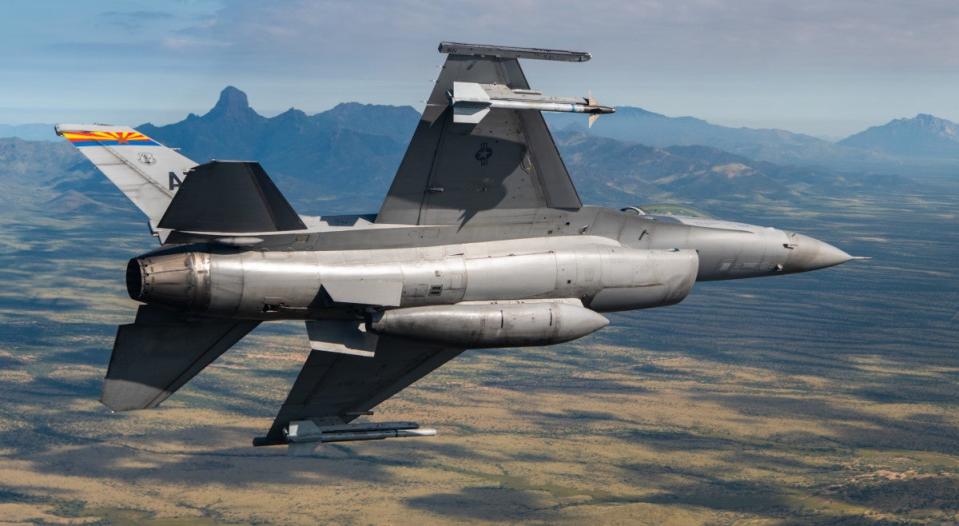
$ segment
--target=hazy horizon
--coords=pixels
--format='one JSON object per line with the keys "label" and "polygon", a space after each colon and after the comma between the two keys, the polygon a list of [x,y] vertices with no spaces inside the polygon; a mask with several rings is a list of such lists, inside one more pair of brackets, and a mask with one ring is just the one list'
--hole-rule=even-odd
{"label": "hazy horizon", "polygon": [[439,40],[453,40],[586,50],[594,55],[587,64],[543,64],[528,60],[525,67],[534,87],[559,95],[580,95],[591,89],[601,102],[639,107],[672,116],[694,116],[721,125],[776,128],[834,138],[922,112],[959,122],[959,39],[951,38],[959,28],[959,5],[946,1],[877,4],[863,0],[791,2],[687,0],[666,5],[651,1],[594,3],[587,12],[579,3],[530,0],[476,7],[452,2],[427,3],[416,0],[371,4],[360,13],[345,3],[291,1],[263,5],[248,0],[226,3],[215,0],[178,1],[160,6],[139,0],[99,9],[63,1],[35,5],[17,0],[8,4],[9,15],[0,22],[5,80],[0,86],[0,124],[79,121],[165,124],[210,109],[223,86],[234,85],[248,93],[253,108],[267,116],[294,106],[312,114],[346,101],[421,107],[443,58],[435,50]]}

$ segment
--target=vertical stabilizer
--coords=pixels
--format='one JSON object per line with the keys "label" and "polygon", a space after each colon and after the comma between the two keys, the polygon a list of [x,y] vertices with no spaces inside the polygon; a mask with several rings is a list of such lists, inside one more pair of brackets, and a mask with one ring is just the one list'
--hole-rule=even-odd
{"label": "vertical stabilizer", "polygon": [[149,219],[151,228],[155,231],[174,194],[183,182],[186,172],[198,164],[188,158],[129,127],[91,124],[59,124],[55,129],[57,134],[68,140],[128,197]]}
{"label": "vertical stabilizer", "polygon": [[504,86],[510,93],[533,94],[517,59],[524,58],[578,62],[588,60],[589,54],[564,51],[442,43],[439,51],[449,54],[434,87],[407,151],[377,218],[377,223],[418,224],[463,224],[478,212],[493,209],[548,208],[577,209],[582,205],[540,111],[460,104],[459,115],[454,120],[454,82],[465,88],[481,84]]}

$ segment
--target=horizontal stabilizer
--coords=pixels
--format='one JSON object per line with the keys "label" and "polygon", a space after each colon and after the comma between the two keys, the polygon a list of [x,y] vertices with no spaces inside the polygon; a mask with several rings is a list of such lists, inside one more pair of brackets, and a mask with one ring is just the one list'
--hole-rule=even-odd
{"label": "horizontal stabilizer", "polygon": [[239,320],[225,320],[193,317],[161,308],[145,305],[139,308],[135,323],[119,327],[103,389],[101,401],[114,411],[152,408],[157,406],[258,325],[259,321]]}
{"label": "horizontal stabilizer", "polygon": [[256,162],[214,161],[196,167],[189,172],[160,222],[159,227],[180,231],[240,233],[270,232],[306,229],[305,225],[260,165]]}

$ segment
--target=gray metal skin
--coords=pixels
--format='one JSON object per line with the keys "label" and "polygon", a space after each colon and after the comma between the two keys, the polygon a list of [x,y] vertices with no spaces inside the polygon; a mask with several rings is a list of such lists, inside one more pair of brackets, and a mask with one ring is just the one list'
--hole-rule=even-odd
{"label": "gray metal skin", "polygon": [[[852,259],[846,252],[807,236],[766,227],[701,218],[639,215],[635,212],[592,207],[569,212],[553,209],[480,212],[465,226],[372,225],[364,220],[351,227],[320,227],[311,232],[254,234],[261,242],[255,247],[245,249],[223,244],[209,234],[194,236],[193,243],[148,254],[134,261],[153,260],[166,253],[166,265],[179,266],[184,274],[150,271],[144,267],[144,274],[169,278],[170,284],[158,283],[140,291],[142,277],[134,275],[131,295],[136,299],[206,312],[212,315],[265,320],[338,318],[358,310],[345,305],[353,302],[321,301],[323,283],[374,280],[403,283],[399,301],[390,305],[389,298],[375,298],[369,301],[397,307],[453,304],[464,301],[489,301],[525,298],[577,298],[588,308],[600,312],[672,305],[685,297],[694,281],[727,280],[802,272],[835,265]],[[183,254],[201,254],[200,271],[192,278]],[[428,287],[440,288],[431,295]]]}

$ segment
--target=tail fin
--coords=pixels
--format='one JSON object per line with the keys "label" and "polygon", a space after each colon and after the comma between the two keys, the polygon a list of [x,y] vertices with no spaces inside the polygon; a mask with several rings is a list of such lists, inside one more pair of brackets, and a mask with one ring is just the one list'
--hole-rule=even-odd
{"label": "tail fin", "polygon": [[68,140],[128,197],[149,219],[151,228],[155,231],[174,194],[185,178],[185,173],[198,164],[174,150],[166,147],[130,127],[87,124],[60,124],[55,127],[56,133]]}
{"label": "tail fin", "polygon": [[[520,58],[582,62],[590,59],[587,53],[550,50],[448,43],[440,43],[439,51],[448,55],[387,196],[377,216],[376,223],[451,225],[463,224],[479,212],[494,209],[532,209],[541,208],[580,209],[581,202],[540,111],[528,111],[532,106],[518,104],[526,97],[541,103],[551,101],[531,89],[519,63]],[[503,107],[483,107],[483,98],[490,98],[481,86],[477,94],[476,85],[487,85],[506,94]],[[467,87],[466,99],[480,98],[478,106],[470,101],[457,112],[455,89]]]}

